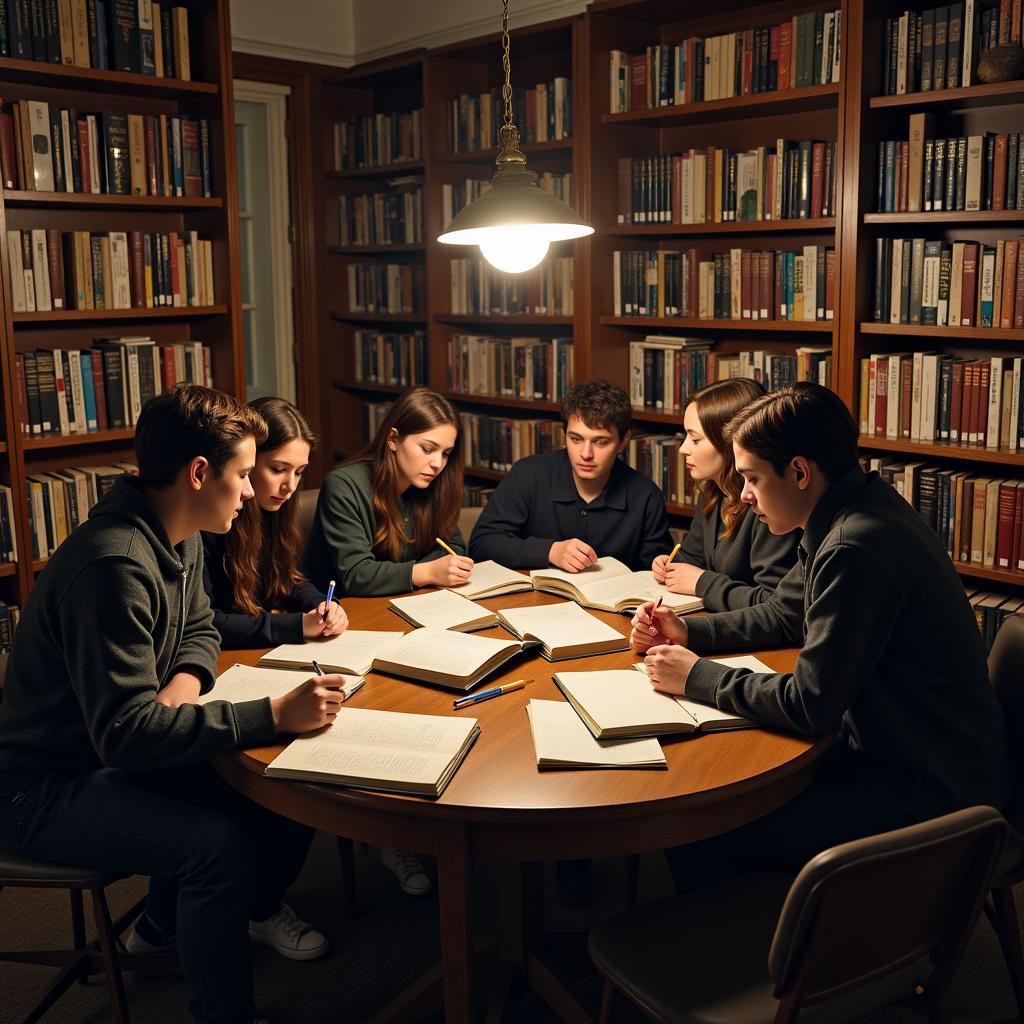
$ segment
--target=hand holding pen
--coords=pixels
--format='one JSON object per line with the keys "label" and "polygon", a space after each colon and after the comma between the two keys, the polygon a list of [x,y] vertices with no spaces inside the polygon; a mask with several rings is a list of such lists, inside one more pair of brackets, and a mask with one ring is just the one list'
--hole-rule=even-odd
{"label": "hand holding pen", "polygon": [[325,600],[312,609],[303,616],[303,639],[308,640],[330,637],[341,634],[348,626],[348,617],[343,608],[333,600],[335,585],[335,581],[331,579]]}
{"label": "hand holding pen", "polygon": [[436,537],[436,543],[447,552],[449,557],[436,560],[433,564],[434,570],[434,575],[431,581],[433,585],[440,587],[454,587],[467,583],[470,579],[474,563],[472,559],[458,554],[442,538]]}

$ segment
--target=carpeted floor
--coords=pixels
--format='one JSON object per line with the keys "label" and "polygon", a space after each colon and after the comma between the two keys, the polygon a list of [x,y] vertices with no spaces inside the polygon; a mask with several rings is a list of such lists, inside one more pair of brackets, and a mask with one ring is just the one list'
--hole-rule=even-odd
{"label": "carpeted floor", "polygon": [[[344,918],[334,840],[318,834],[305,869],[289,898],[296,911],[329,934],[332,952],[320,961],[305,963],[288,962],[265,947],[253,946],[258,1005],[275,1024],[342,1024],[364,1020],[392,1000],[438,959],[437,902],[403,896],[390,873],[375,858],[357,857],[356,876],[361,912],[353,922]],[[986,921],[980,923],[957,977],[953,995],[953,1014],[973,1021],[1013,1016],[1014,1002],[996,940]],[[11,889],[0,892],[0,941],[5,947],[40,948],[64,943],[70,933],[66,894]],[[590,923],[621,911],[625,900],[625,865],[621,860],[595,864],[597,898],[589,910],[573,912],[561,908],[555,896],[553,872],[547,871],[547,926],[554,932],[584,935]],[[145,979],[130,975],[125,978],[134,1024],[178,1024],[186,1020],[184,987],[180,981]],[[49,970],[0,963],[0,1024],[20,1021],[45,985]],[[44,1020],[52,1024],[106,1024],[111,1018],[102,981],[73,987]],[[476,874],[476,932],[480,939],[493,933],[498,915],[495,867],[481,864]],[[672,892],[661,856],[642,857],[640,895],[643,900],[659,898]],[[558,1019],[534,998],[525,995],[509,1018],[516,1021],[543,1024]],[[125,908],[144,891],[144,881],[135,877],[110,889],[113,913]],[[577,984],[596,1006],[601,984],[588,964],[576,958]],[[872,1015],[864,1024],[893,1024],[922,1019],[906,1010],[892,1009]],[[1018,909],[1024,921],[1024,893],[1018,893]],[[637,1019],[632,1013],[622,1013],[621,1021]]]}

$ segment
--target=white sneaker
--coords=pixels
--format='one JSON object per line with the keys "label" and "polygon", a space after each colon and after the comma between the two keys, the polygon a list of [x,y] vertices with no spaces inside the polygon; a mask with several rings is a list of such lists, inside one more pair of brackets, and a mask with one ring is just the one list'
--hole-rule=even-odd
{"label": "white sneaker", "polygon": [[177,955],[176,938],[172,937],[160,943],[152,943],[141,936],[138,932],[135,923],[123,942],[124,949],[130,954],[172,958]]}
{"label": "white sneaker", "polygon": [[381,861],[396,877],[403,892],[413,896],[424,896],[430,894],[432,890],[432,883],[415,854],[398,849],[390,848],[381,848]]}
{"label": "white sneaker", "polygon": [[299,919],[287,904],[281,903],[278,911],[266,920],[261,922],[249,921],[249,939],[271,946],[282,956],[295,960],[311,960],[321,957],[328,949],[328,942],[325,936],[307,923]]}

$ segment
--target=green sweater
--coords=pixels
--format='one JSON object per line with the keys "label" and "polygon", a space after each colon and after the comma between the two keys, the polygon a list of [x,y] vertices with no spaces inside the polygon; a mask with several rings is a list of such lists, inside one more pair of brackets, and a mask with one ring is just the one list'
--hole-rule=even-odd
{"label": "green sweater", "polygon": [[[310,581],[325,592],[330,579],[335,579],[341,593],[352,596],[379,596],[404,593],[413,590],[412,573],[414,565],[434,560],[447,554],[435,545],[419,559],[410,545],[405,545],[399,562],[380,559],[373,550],[374,538],[378,525],[373,506],[368,466],[364,461],[339,466],[328,474],[321,488],[302,570]],[[457,553],[464,554],[467,547],[457,527],[446,540]],[[408,503],[402,500],[403,517],[408,521]]]}
{"label": "green sweater", "polygon": [[125,769],[157,769],[201,761],[223,751],[272,742],[275,731],[269,699],[167,708],[153,697],[179,671],[188,670],[200,677],[204,692],[213,686],[220,643],[202,580],[202,547],[198,533],[172,548],[159,517],[134,478],[124,478],[94,507],[88,520],[62,544],[39,577],[25,605],[9,661],[0,718],[0,789],[3,793],[4,769],[85,772],[104,766]]}

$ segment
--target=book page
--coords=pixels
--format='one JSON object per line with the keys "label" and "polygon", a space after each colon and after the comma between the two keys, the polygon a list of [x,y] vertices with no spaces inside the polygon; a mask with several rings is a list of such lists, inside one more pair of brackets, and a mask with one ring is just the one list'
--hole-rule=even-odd
{"label": "book page", "polygon": [[597,741],[569,703],[531,699],[527,707],[538,763],[545,761],[598,766],[668,766],[660,745],[655,738]]}
{"label": "book page", "polygon": [[380,653],[382,658],[390,664],[412,669],[420,669],[455,677],[466,678],[471,677],[490,659],[501,652],[521,647],[519,642],[479,636],[463,633],[422,628],[412,631]]}
{"label": "book page", "polygon": [[678,724],[683,732],[695,727],[695,720],[674,697],[656,692],[645,677],[630,669],[586,672],[559,672],[556,677],[558,684],[582,706],[600,729],[634,728],[641,733],[645,728]]}
{"label": "book page", "polygon": [[692,596],[673,594],[664,585],[657,583],[652,572],[648,570],[628,573],[585,582],[577,585],[580,592],[589,603],[605,605],[614,607],[625,602],[636,602],[637,606],[649,601],[656,601],[661,598],[664,606],[674,610],[695,610],[703,606],[701,599]]}
{"label": "book page", "polygon": [[530,575],[531,579],[554,579],[561,580],[579,588],[583,585],[625,574],[630,574],[628,567],[613,557],[606,556],[598,559],[597,563],[578,573],[572,573],[553,567],[535,570],[531,570]]}
{"label": "book page", "polygon": [[[314,675],[313,671],[274,669],[262,667],[252,667],[236,664],[217,677],[213,690],[200,696],[198,703],[203,704],[218,700],[226,700],[234,703],[266,697],[273,699],[288,693]],[[350,696],[365,682],[359,675],[343,675],[345,696]]]}
{"label": "book page", "polygon": [[340,635],[326,639],[309,641],[305,643],[281,645],[264,655],[260,660],[260,664],[297,664],[311,667],[311,660],[315,658],[324,670],[345,671],[362,674],[370,671],[374,659],[381,650],[403,636],[403,632],[381,631],[370,631],[349,629]]}
{"label": "book page", "polygon": [[469,581],[458,587],[446,588],[450,592],[470,599],[502,586],[515,586],[522,589],[530,589],[531,585],[528,577],[518,571],[510,569],[492,560],[475,563]]}
{"label": "book page", "polygon": [[493,625],[493,614],[487,609],[459,595],[446,590],[440,590],[435,592],[392,598],[388,605],[401,611],[406,618],[422,627],[446,630],[454,629],[489,617]]}
{"label": "book page", "polygon": [[563,602],[559,604],[532,607],[500,609],[500,615],[523,637],[531,636],[538,639],[549,648],[571,646],[615,640],[627,641],[623,635],[573,602]]}

